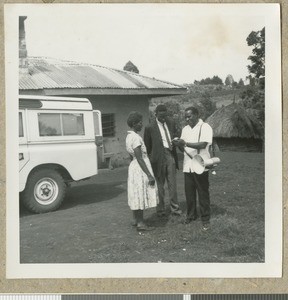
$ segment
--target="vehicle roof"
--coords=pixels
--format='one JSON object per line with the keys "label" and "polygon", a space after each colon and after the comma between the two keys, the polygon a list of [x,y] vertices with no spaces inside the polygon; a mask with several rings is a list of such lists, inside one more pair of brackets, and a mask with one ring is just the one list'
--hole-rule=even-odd
{"label": "vehicle roof", "polygon": [[88,102],[90,101],[86,98],[77,97],[73,97],[51,96],[32,95],[31,95],[19,95],[19,99],[31,99],[46,100],[63,101],[71,101],[76,100],[82,102]]}
{"label": "vehicle roof", "polygon": [[92,106],[90,102],[87,98],[65,97],[38,96],[32,95],[19,95],[19,108],[35,109],[39,109],[68,110],[92,110]]}

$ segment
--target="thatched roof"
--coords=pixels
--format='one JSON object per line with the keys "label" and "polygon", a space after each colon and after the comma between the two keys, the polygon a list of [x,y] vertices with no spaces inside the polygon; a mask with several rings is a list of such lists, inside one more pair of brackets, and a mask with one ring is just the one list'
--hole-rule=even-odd
{"label": "thatched roof", "polygon": [[235,103],[229,105],[221,108],[214,112],[211,116],[207,118],[206,122],[213,128],[213,136],[217,138],[217,137],[226,138],[248,138],[261,139],[264,133],[264,129],[260,122],[251,114],[250,114],[241,106]]}

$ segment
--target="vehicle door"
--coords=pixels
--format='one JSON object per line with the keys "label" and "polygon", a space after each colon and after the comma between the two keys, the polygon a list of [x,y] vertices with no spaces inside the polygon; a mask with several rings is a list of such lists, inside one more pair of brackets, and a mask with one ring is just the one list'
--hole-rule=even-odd
{"label": "vehicle door", "polygon": [[97,153],[98,167],[104,161],[103,150],[103,140],[102,125],[101,112],[98,110],[93,110],[94,127],[95,137],[95,141],[97,148]]}
{"label": "vehicle door", "polygon": [[19,110],[19,133],[18,131],[19,139],[19,171],[21,171],[25,165],[26,165],[30,158],[27,141],[28,141],[27,135],[27,131],[26,120],[27,122],[26,113],[25,115],[26,111],[24,110]]}

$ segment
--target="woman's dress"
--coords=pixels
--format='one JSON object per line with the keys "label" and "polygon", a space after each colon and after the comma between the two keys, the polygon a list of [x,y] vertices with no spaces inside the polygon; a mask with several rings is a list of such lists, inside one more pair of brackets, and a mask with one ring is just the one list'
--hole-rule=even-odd
{"label": "woman's dress", "polygon": [[135,156],[134,151],[137,147],[141,146],[142,157],[146,164],[152,176],[154,176],[152,169],[151,164],[147,155],[147,151],[145,145],[141,136],[133,131],[129,131],[126,140],[126,148],[128,152],[133,158],[129,166],[128,173],[128,204],[131,210],[143,210],[147,208],[156,207],[158,202],[158,193],[156,181],[154,186],[148,185],[148,176],[144,173],[139,164]]}

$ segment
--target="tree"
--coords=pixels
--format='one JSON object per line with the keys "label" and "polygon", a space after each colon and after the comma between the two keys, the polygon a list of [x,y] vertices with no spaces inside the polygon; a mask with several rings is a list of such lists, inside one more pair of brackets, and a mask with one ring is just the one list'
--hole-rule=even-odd
{"label": "tree", "polygon": [[226,86],[230,86],[231,87],[234,81],[233,76],[229,74],[229,76],[228,74],[225,80],[225,84]]}
{"label": "tree", "polygon": [[211,84],[212,85],[223,85],[223,81],[222,80],[219,76],[215,75],[214,74],[213,78],[208,77],[204,79],[203,79],[200,81],[195,80],[194,83],[194,84],[207,85]]}
{"label": "tree", "polygon": [[201,96],[201,98],[199,102],[198,107],[199,112],[202,119],[205,120],[217,109],[216,106],[215,102],[212,101],[210,93],[206,91]]}
{"label": "tree", "polygon": [[165,105],[167,109],[167,116],[173,119],[175,123],[176,129],[177,134],[180,136],[181,132],[182,129],[185,124],[184,113],[185,112],[181,110],[181,107],[179,103],[172,100],[166,102]]}
{"label": "tree", "polygon": [[211,81],[213,84],[223,85],[223,83],[222,79],[218,76],[216,75],[215,77],[214,75]]}
{"label": "tree", "polygon": [[238,85],[239,87],[243,87],[244,86],[244,82],[242,78],[241,77],[238,83]]}
{"label": "tree", "polygon": [[264,90],[256,87],[250,86],[241,94],[242,101],[242,105],[248,110],[253,111],[255,115],[262,124],[264,125],[265,115],[265,99]]}
{"label": "tree", "polygon": [[245,78],[249,80],[249,84],[251,87],[255,86],[255,80],[256,82],[255,77],[253,77],[250,75]]}
{"label": "tree", "polygon": [[130,61],[128,61],[124,67],[123,70],[136,73],[139,74],[139,71],[137,67]]}
{"label": "tree", "polygon": [[250,74],[247,77],[250,83],[248,88],[243,92],[241,96],[242,100],[242,105],[248,110],[253,111],[258,119],[264,124],[265,116],[265,95],[264,91],[265,83],[265,26],[262,30],[258,31],[252,31],[248,36],[246,40],[248,46],[253,46],[252,53],[248,58],[251,62],[251,65],[248,65],[247,67]]}
{"label": "tree", "polygon": [[252,55],[251,55],[247,58],[251,61],[251,65],[247,66],[249,73],[254,77],[259,79],[259,83],[264,87],[265,75],[265,26],[262,30],[258,31],[252,31],[248,36],[246,40],[248,46],[252,46],[253,47],[252,51]]}

